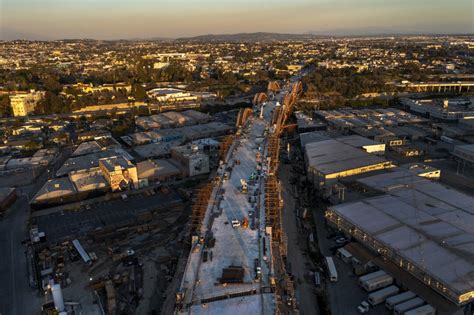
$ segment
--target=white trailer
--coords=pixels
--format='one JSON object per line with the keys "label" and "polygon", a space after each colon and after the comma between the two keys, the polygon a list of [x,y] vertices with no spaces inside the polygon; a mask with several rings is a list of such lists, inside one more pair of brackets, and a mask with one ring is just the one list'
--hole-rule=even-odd
{"label": "white trailer", "polygon": [[436,309],[432,306],[429,304],[422,306],[411,310],[405,313],[405,315],[436,315]]}
{"label": "white trailer", "polygon": [[383,303],[388,297],[395,295],[399,293],[399,289],[396,285],[392,285],[390,286],[382,289],[369,294],[368,298],[368,302],[373,306]]}
{"label": "white trailer", "polygon": [[401,303],[414,298],[416,297],[416,294],[411,291],[406,291],[406,292],[390,297],[386,300],[385,305],[388,310],[393,310],[394,306]]}
{"label": "white trailer", "polygon": [[336,253],[336,256],[343,260],[346,263],[350,262],[352,257],[353,257],[351,253],[345,249],[343,248],[339,248]]}
{"label": "white trailer", "polygon": [[338,276],[336,268],[332,257],[325,257],[326,263],[328,270],[331,283],[332,282],[337,282],[338,280]]}
{"label": "white trailer", "polygon": [[378,276],[386,275],[386,272],[382,270],[380,270],[378,271],[364,275],[360,277],[359,278],[358,282],[361,287],[365,281],[370,279],[380,277]]}
{"label": "white trailer", "polygon": [[423,305],[425,302],[421,298],[417,297],[410,300],[404,302],[400,304],[395,305],[394,308],[393,314],[398,315],[403,315],[407,312],[418,307]]}
{"label": "white trailer", "polygon": [[82,258],[85,263],[89,265],[93,262],[88,254],[83,248],[79,241],[76,239],[77,240],[73,240],[72,242],[75,248]]}
{"label": "white trailer", "polygon": [[376,278],[370,279],[364,282],[362,286],[367,292],[371,292],[381,288],[383,288],[393,284],[393,279],[394,278],[387,274]]}

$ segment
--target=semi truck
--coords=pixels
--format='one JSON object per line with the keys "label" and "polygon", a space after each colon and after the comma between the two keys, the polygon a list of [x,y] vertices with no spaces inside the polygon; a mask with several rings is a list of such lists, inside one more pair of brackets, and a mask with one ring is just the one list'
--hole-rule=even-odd
{"label": "semi truck", "polygon": [[388,297],[395,295],[399,293],[399,289],[396,285],[392,285],[390,286],[382,289],[369,294],[368,298],[368,302],[373,306],[383,303]]}
{"label": "semi truck", "polygon": [[417,297],[412,299],[396,305],[394,307],[394,312],[393,310],[394,315],[403,315],[407,312],[418,307],[423,305],[425,302],[421,298]]}
{"label": "semi truck", "polygon": [[328,269],[329,277],[331,282],[337,282],[338,280],[338,276],[336,268],[332,257],[325,257],[326,263]]}
{"label": "semi truck", "polygon": [[436,315],[436,309],[432,306],[430,304],[426,304],[426,305],[413,309],[405,313],[405,315]]}
{"label": "semi truck", "polygon": [[386,272],[382,270],[380,270],[375,272],[374,272],[364,275],[360,277],[359,278],[358,282],[360,286],[362,286],[364,282],[370,279],[378,277],[384,275],[386,275]]}
{"label": "semi truck", "polygon": [[416,294],[411,291],[407,291],[400,294],[387,298],[385,305],[388,310],[393,310],[394,306],[398,304],[402,303],[408,300],[412,299],[416,297]]}
{"label": "semi truck", "polygon": [[370,279],[364,282],[362,286],[367,292],[371,292],[376,290],[382,288],[386,287],[392,284],[394,279],[390,275],[386,274],[387,275],[378,276],[380,277]]}

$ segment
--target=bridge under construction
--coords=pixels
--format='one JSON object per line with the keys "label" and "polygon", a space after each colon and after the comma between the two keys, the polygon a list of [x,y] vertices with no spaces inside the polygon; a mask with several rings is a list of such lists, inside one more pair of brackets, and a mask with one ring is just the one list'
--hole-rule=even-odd
{"label": "bridge under construction", "polygon": [[289,84],[283,89],[276,88],[276,84],[269,85],[269,95],[256,97],[254,109],[242,109],[237,120],[238,129],[235,135],[223,140],[221,151],[221,162],[214,180],[198,191],[193,202],[191,229],[191,249],[179,291],[176,296],[176,314],[278,314],[295,313],[294,286],[285,268],[287,249],[286,235],[282,228],[281,217],[282,206],[279,181],[277,175],[278,169],[281,133],[285,130],[285,125],[302,90],[301,82]]}

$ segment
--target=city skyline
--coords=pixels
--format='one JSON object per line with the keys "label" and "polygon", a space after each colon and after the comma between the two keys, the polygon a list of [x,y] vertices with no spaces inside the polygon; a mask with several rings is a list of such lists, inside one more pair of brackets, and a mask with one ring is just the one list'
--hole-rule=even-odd
{"label": "city skyline", "polygon": [[278,0],[253,1],[245,0],[237,2],[208,0],[193,2],[184,0],[155,2],[148,0],[129,1],[125,0],[113,1],[108,0],[96,1],[47,0],[39,2],[30,0],[3,0],[1,6],[1,27],[0,40],[33,39],[47,40],[71,38],[118,39],[147,38],[175,38],[211,34],[222,34],[264,32],[270,32],[296,34],[342,35],[413,34],[471,34],[474,29],[472,18],[473,6],[470,0],[460,0],[448,2],[440,0],[389,1],[365,0],[361,1],[305,0],[295,0],[290,3]]}

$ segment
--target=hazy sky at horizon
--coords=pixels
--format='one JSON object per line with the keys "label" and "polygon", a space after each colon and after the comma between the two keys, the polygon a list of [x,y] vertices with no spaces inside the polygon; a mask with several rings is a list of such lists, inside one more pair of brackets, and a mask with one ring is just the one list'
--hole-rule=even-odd
{"label": "hazy sky at horizon", "polygon": [[214,34],[248,32],[316,33],[349,34],[404,33],[474,33],[473,0],[288,0],[284,1],[280,0],[0,0],[0,39],[27,38],[55,39],[62,38],[90,38],[107,39],[193,36],[203,34]]}

